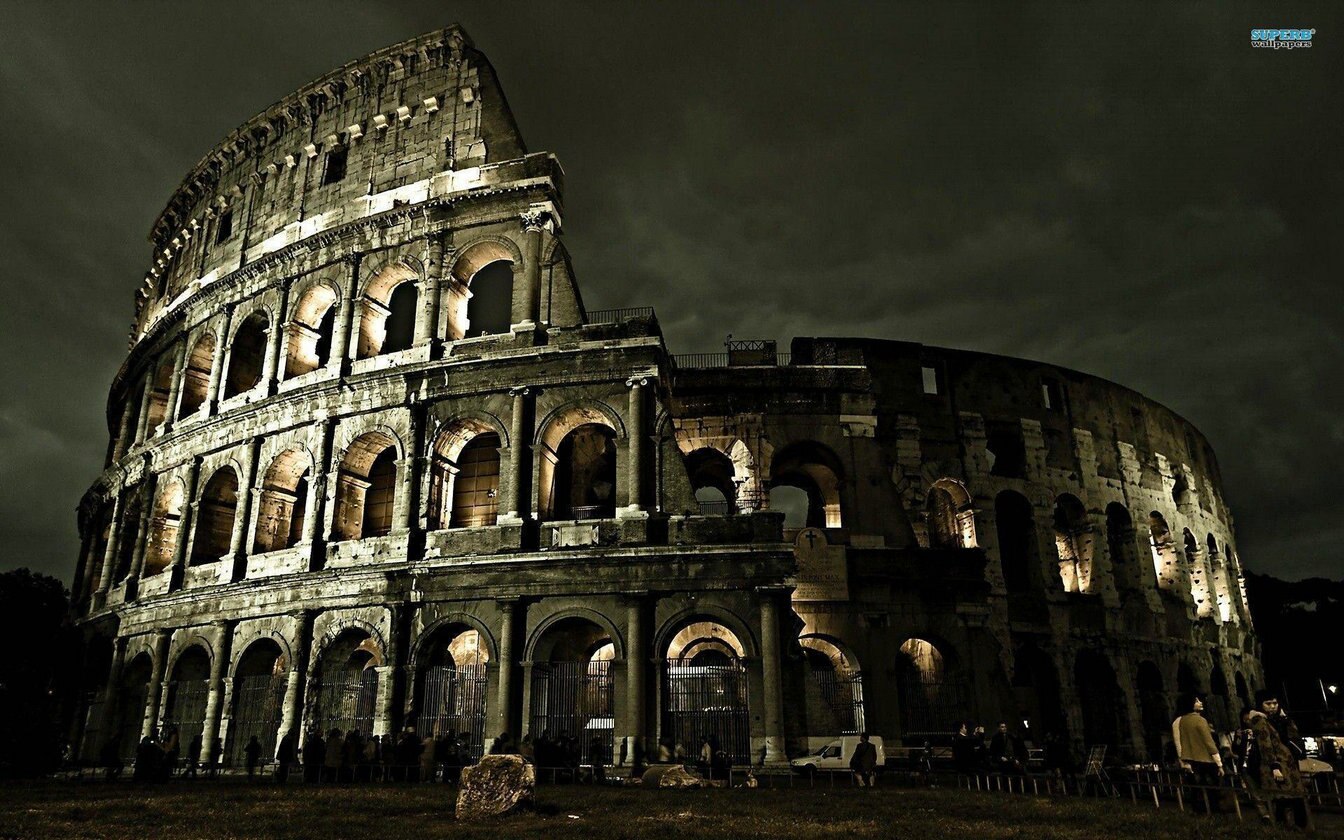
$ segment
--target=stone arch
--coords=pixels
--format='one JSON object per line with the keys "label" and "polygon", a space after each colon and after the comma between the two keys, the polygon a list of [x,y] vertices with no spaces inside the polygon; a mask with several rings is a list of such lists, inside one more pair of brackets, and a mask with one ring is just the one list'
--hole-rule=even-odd
{"label": "stone arch", "polygon": [[290,663],[285,646],[276,637],[262,636],[249,640],[235,659],[231,670],[232,684],[231,699],[232,705],[226,753],[234,766],[245,763],[245,750],[250,740],[256,738],[261,747],[260,755],[266,760],[275,755],[279,731],[283,718],[283,705]]}
{"label": "stone arch", "polygon": [[158,490],[151,516],[150,531],[141,572],[142,578],[158,574],[170,566],[176,551],[185,496],[185,484],[180,478],[174,477],[162,483]]}
{"label": "stone arch", "polygon": [[808,505],[804,527],[833,528],[844,527],[844,507],[841,490],[844,480],[844,470],[841,461],[830,448],[816,441],[805,440],[791,442],[773,454],[769,464],[772,507],[776,498],[775,489],[779,487],[795,487],[807,493]]}
{"label": "stone arch", "polygon": [[195,566],[216,562],[224,558],[232,546],[232,538],[240,490],[238,472],[232,463],[226,463],[212,473],[200,492],[195,511],[196,525],[195,534],[193,539],[190,565]]}
{"label": "stone arch", "polygon": [[478,758],[484,751],[486,712],[489,703],[487,666],[495,660],[491,653],[492,644],[481,623],[469,616],[466,621],[440,619],[417,639],[410,663],[413,686],[409,719],[414,722],[417,733],[428,738],[464,738],[472,759]]}
{"label": "stone arch", "polygon": [[500,452],[508,438],[499,419],[482,411],[456,417],[439,426],[430,449],[428,528],[433,531],[451,527],[475,527],[493,525],[497,522],[501,468]]}
{"label": "stone arch", "polygon": [[824,724],[820,731],[850,734],[866,731],[862,674],[858,661],[848,647],[840,640],[832,636],[814,633],[801,636],[799,642],[808,665],[807,669],[819,701],[819,708],[814,708],[810,691],[806,696],[809,720],[816,718]]}
{"label": "stone arch", "polygon": [[904,734],[954,731],[960,721],[966,718],[968,694],[959,656],[952,645],[934,635],[924,634],[906,638],[899,647],[894,669]]}
{"label": "stone arch", "polygon": [[418,305],[419,283],[423,275],[422,267],[410,257],[402,257],[371,272],[363,284],[358,321],[356,358],[363,359],[410,348],[414,340],[415,314]]}
{"label": "stone arch", "polygon": [[1171,588],[1175,585],[1178,567],[1176,562],[1174,543],[1170,528],[1165,517],[1159,511],[1155,510],[1148,515],[1149,541],[1155,572],[1159,586],[1164,589]]}
{"label": "stone arch", "polygon": [[409,653],[408,664],[412,670],[422,667],[423,654],[436,635],[457,625],[472,629],[477,633],[488,661],[498,663],[497,642],[488,625],[478,617],[465,612],[455,611],[440,616],[424,627],[417,636],[416,640]]}
{"label": "stone arch", "polygon": [[362,633],[372,641],[374,655],[379,665],[386,659],[387,643],[383,634],[375,624],[355,617],[342,617],[334,620],[331,624],[313,644],[309,671],[314,670],[317,663],[338,639],[344,636],[358,633]]}
{"label": "stone arch", "polygon": [[278,629],[264,627],[238,631],[231,649],[231,656],[226,670],[229,676],[237,676],[239,663],[247,650],[260,643],[269,642],[275,645],[286,662],[286,670],[291,669],[296,661],[293,646],[287,636]]}
{"label": "stone arch", "polygon": [[286,353],[284,376],[287,379],[325,367],[330,361],[337,315],[342,294],[339,284],[330,279],[322,278],[308,283],[298,292],[292,305],[287,328]]}
{"label": "stone arch", "polygon": [[926,526],[930,548],[974,548],[978,546],[972,496],[960,481],[946,476],[935,480],[926,495],[925,506]]}
{"label": "stone arch", "polygon": [[[119,684],[113,688],[117,693],[117,720],[108,722],[107,739],[113,741],[118,755],[123,761],[134,759],[144,723],[153,671],[153,655],[151,651],[142,650],[133,654],[129,653],[121,674]],[[93,745],[95,750],[104,747],[106,743]]]}
{"label": "stone arch", "polygon": [[287,448],[274,458],[263,474],[257,506],[254,544],[252,549],[254,553],[265,553],[295,546],[302,541],[308,510],[309,487],[316,472],[315,460],[310,450],[301,443]]}
{"label": "stone arch", "polygon": [[542,519],[585,519],[614,517],[618,480],[617,441],[626,437],[618,414],[601,401],[571,401],[552,411],[539,427],[536,435],[538,463],[538,511]]}
{"label": "stone arch", "polygon": [[1093,557],[1093,530],[1082,501],[1070,493],[1063,493],[1056,498],[1053,514],[1053,525],[1060,580],[1066,592],[1083,593],[1090,592],[1092,587]]}
{"label": "stone arch", "polygon": [[445,299],[449,325],[449,338],[453,340],[470,336],[508,332],[512,319],[513,277],[523,268],[524,259],[515,242],[505,236],[488,236],[475,239],[456,252],[449,274],[451,281]]}
{"label": "stone arch", "polygon": [[543,621],[528,641],[528,659],[532,662],[527,689],[531,732],[540,737],[538,763],[554,765],[545,735],[573,738],[577,743],[581,761],[590,763],[595,760],[610,761],[614,745],[615,689],[611,661],[624,655],[624,647],[611,622],[594,610],[579,608],[559,612]]}
{"label": "stone arch", "polygon": [[1172,715],[1160,670],[1152,660],[1143,660],[1137,665],[1136,682],[1146,758],[1153,763],[1162,763],[1164,759],[1164,744],[1170,739]]}
{"label": "stone arch", "polygon": [[1039,544],[1036,531],[1034,506],[1026,497],[1016,491],[1004,490],[995,497],[995,509],[998,549],[1005,587],[1009,593],[1027,593],[1039,590]]}
{"label": "stone arch", "polygon": [[1068,727],[1060,697],[1061,674],[1054,657],[1032,637],[1014,639],[1013,656],[1012,687],[1018,713],[1025,722],[1025,727],[1034,741],[1043,742],[1044,736],[1052,734],[1062,738],[1067,736]]}
{"label": "stone arch", "polygon": [[749,623],[728,608],[710,604],[689,607],[679,611],[664,622],[654,637],[654,654],[656,658],[665,658],[677,633],[685,626],[693,622],[704,621],[719,624],[732,633],[742,648],[741,656],[745,659],[754,659],[760,656],[758,642],[750,627]]}
{"label": "stone arch", "polygon": [[123,581],[129,576],[133,565],[136,544],[135,529],[142,517],[142,510],[145,503],[144,496],[140,486],[134,486],[124,490],[122,495],[123,503],[120,518],[126,529],[117,547],[113,572],[113,580],[119,583]]}
{"label": "stone arch", "polygon": [[[660,687],[660,706],[663,711],[663,730],[677,743],[683,744],[690,755],[695,755],[706,741],[713,751],[724,750],[736,764],[750,760],[750,693],[748,688],[747,639],[717,615],[727,611],[692,609],[664,625],[654,656],[663,660],[663,683]],[[708,705],[705,698],[715,698]]]}
{"label": "stone arch", "polygon": [[559,611],[547,617],[539,623],[529,636],[525,649],[525,659],[535,661],[545,652],[540,646],[548,633],[560,624],[577,620],[585,621],[597,628],[614,645],[616,658],[625,658],[627,654],[624,640],[614,622],[600,611],[584,607],[575,607]]}
{"label": "stone arch", "polygon": [[1078,651],[1074,663],[1073,674],[1082,714],[1084,747],[1106,745],[1112,753],[1120,746],[1123,727],[1123,713],[1124,701],[1114,668],[1109,658],[1098,650],[1085,649]]}
{"label": "stone arch", "polygon": [[374,728],[379,681],[378,670],[385,661],[387,648],[376,628],[358,619],[345,619],[335,622],[324,634],[320,645],[315,646],[308,682],[307,703],[309,711],[306,717],[310,726],[324,732],[334,728],[343,732],[356,731],[368,735]]}
{"label": "stone arch", "polygon": [[172,407],[168,404],[173,382],[178,373],[175,368],[175,354],[170,347],[154,368],[149,382],[150,396],[146,426],[150,433],[169,418]]}
{"label": "stone arch", "polygon": [[339,541],[381,536],[391,533],[394,526],[393,517],[398,480],[398,464],[404,457],[404,445],[393,431],[384,426],[377,426],[352,439],[344,450],[337,466],[336,508],[332,531],[333,539]]}
{"label": "stone arch", "polygon": [[217,340],[214,330],[208,329],[198,337],[187,355],[184,369],[181,373],[180,397],[177,418],[181,419],[192,415],[199,411],[206,401],[208,395],[211,375],[217,350]]}
{"label": "stone arch", "polygon": [[250,391],[261,383],[264,369],[269,333],[273,326],[273,319],[267,307],[257,306],[233,328],[229,346],[227,370],[225,376],[223,397],[227,399]]}
{"label": "stone arch", "polygon": [[728,514],[736,511],[737,486],[734,464],[727,454],[714,447],[702,447],[689,453],[684,458],[694,496],[700,507],[699,513],[714,514]]}
{"label": "stone arch", "polygon": [[166,686],[163,713],[164,731],[177,731],[182,750],[186,753],[189,743],[203,735],[211,667],[215,653],[209,644],[198,636],[185,640],[172,657],[165,674]]}

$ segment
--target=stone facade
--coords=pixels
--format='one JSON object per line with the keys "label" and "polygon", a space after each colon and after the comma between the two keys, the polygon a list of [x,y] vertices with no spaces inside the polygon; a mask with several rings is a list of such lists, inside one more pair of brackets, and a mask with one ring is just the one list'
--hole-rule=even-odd
{"label": "stone facade", "polygon": [[[154,263],[139,292],[129,354],[111,389],[108,462],[79,509],[83,548],[72,590],[84,636],[83,701],[71,738],[86,759],[168,724],[233,758],[253,733],[273,748],[280,735],[334,727],[374,734],[466,732],[477,750],[498,732],[569,735],[590,755],[714,737],[740,760],[774,761],[845,731],[868,729],[893,741],[949,731],[957,719],[1024,721],[1036,741],[1049,729],[1136,756],[1158,751],[1176,690],[1204,689],[1224,718],[1262,679],[1216,461],[1199,431],[1164,407],[1105,380],[1038,363],[891,341],[798,338],[789,357],[738,346],[728,358],[670,356],[651,309],[587,311],[562,240],[563,173],[553,155],[527,152],[491,66],[456,26],[366,56],[289,96],[235,131],[190,173],[153,229]],[[493,327],[482,306],[492,293],[508,313]]]}

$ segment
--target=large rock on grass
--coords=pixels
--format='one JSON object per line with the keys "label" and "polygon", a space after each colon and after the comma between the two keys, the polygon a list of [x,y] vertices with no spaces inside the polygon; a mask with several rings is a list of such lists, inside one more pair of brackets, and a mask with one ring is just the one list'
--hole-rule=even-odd
{"label": "large rock on grass", "polygon": [[486,755],[476,765],[462,768],[459,793],[456,806],[456,817],[460,820],[473,820],[506,815],[530,807],[535,799],[536,769],[516,755]]}
{"label": "large rock on grass", "polygon": [[650,788],[656,787],[661,788],[683,789],[698,788],[703,786],[703,780],[686,770],[681,764],[655,764],[648,768],[642,778],[641,782],[642,786]]}

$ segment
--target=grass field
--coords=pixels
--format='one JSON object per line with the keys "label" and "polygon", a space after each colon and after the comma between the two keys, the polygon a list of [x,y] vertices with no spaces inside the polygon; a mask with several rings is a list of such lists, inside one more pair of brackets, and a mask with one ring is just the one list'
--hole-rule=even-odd
{"label": "grass field", "polygon": [[51,782],[7,785],[0,789],[0,838],[176,838],[293,838],[297,840],[390,840],[404,838],[649,838],[837,837],[973,840],[980,838],[1152,838],[1283,837],[1283,833],[1231,818],[1205,818],[1113,800],[1045,798],[936,789],[759,789],[671,791],[542,785],[535,812],[486,823],[459,825],[453,816],[454,789],[442,785],[285,787],[228,780],[147,787],[129,783]]}

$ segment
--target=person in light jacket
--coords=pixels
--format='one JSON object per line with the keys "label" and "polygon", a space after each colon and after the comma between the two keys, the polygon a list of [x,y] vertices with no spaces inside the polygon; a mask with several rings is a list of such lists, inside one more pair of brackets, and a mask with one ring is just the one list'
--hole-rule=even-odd
{"label": "person in light jacket", "polygon": [[[1202,698],[1197,695],[1187,695],[1181,699],[1178,710],[1184,712],[1172,722],[1172,734],[1179,762],[1183,770],[1193,775],[1193,782],[1198,785],[1219,786],[1224,774],[1222,758],[1210,726],[1202,714],[1204,707]],[[1208,796],[1209,809],[1210,813],[1219,811],[1219,794],[1216,790]],[[1202,797],[1196,797],[1195,802],[1202,802]]]}

